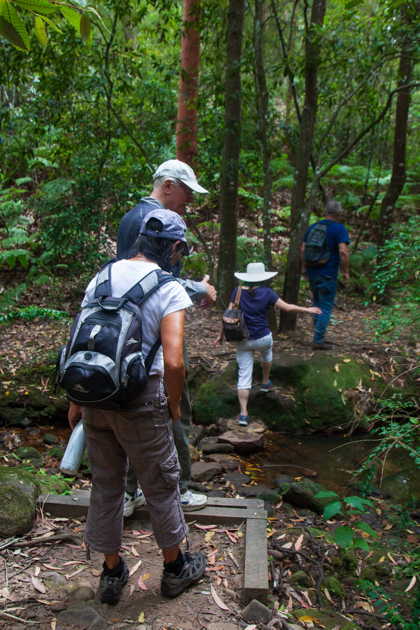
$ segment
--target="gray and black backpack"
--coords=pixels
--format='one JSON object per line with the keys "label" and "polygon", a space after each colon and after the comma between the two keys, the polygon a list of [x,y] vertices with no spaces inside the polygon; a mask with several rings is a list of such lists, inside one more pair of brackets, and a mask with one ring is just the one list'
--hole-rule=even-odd
{"label": "gray and black backpack", "polygon": [[161,344],[160,336],[155,342],[145,358],[142,352],[142,317],[140,307],[158,288],[169,282],[177,282],[173,276],[161,270],[154,270],[146,275],[122,296],[118,298],[112,296],[111,277],[112,262],[98,273],[94,295],[94,299],[82,308],[75,318],[67,345],[62,349],[58,357],[57,376],[57,384],[65,390],[70,400],[80,405],[106,409],[121,409],[129,407],[145,387],[152,362]]}
{"label": "gray and black backpack", "polygon": [[304,259],[306,266],[321,266],[327,263],[330,257],[330,251],[328,247],[327,233],[328,225],[325,223],[316,223],[309,232],[305,242]]}

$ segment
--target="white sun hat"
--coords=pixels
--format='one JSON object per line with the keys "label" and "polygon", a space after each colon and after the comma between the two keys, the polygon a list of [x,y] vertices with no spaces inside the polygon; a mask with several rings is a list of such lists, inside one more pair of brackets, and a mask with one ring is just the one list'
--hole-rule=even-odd
{"label": "white sun hat", "polygon": [[185,184],[189,188],[194,191],[200,193],[208,193],[208,191],[199,184],[196,176],[192,168],[184,162],[176,159],[172,159],[164,162],[158,167],[153,176],[153,180],[161,177],[169,179],[178,180]]}
{"label": "white sun hat", "polygon": [[235,277],[242,281],[249,282],[259,282],[267,280],[277,275],[278,272],[266,271],[264,263],[258,262],[248,263],[246,273],[234,272]]}

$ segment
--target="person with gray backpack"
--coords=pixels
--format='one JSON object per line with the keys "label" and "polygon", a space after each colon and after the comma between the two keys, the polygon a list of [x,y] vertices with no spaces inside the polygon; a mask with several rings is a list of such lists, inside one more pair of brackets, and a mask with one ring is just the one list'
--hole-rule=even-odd
{"label": "person with gray backpack", "polygon": [[191,301],[182,285],[168,272],[188,251],[185,235],[186,225],[180,216],[168,210],[156,209],[147,215],[136,241],[136,253],[131,258],[120,260],[104,267],[87,286],[81,309],[74,322],[68,343],[61,355],[58,380],[70,398],[68,417],[70,427],[74,427],[83,413],[88,452],[92,475],[92,488],[85,533],[86,547],[104,554],[104,563],[99,585],[99,596],[102,603],[117,604],[129,577],[128,567],[120,554],[123,525],[124,497],[128,457],[135,470],[147,501],[155,538],[162,551],[164,564],[160,591],[164,597],[175,597],[203,576],[207,564],[202,552],[182,552],[180,546],[188,532],[180,502],[179,479],[180,469],[171,425],[180,421],[180,403],[184,382],[184,362],[183,358],[185,309],[191,305]]}
{"label": "person with gray backpack", "polygon": [[324,338],[334,304],[337,287],[337,276],[340,268],[345,281],[349,280],[349,252],[348,247],[350,240],[347,230],[341,221],[343,210],[340,203],[331,199],[326,203],[325,218],[309,226],[305,234],[301,249],[303,271],[307,274],[313,297],[313,305],[319,307],[322,312],[314,318],[313,350],[327,350],[331,348],[332,344]]}

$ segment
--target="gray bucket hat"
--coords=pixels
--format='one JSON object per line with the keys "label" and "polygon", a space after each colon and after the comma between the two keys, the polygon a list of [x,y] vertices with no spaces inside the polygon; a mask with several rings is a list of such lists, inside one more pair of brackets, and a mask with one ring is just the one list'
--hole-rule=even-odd
{"label": "gray bucket hat", "polygon": [[[139,234],[159,238],[166,238],[174,241],[179,240],[186,244],[187,252],[189,251],[187,240],[185,235],[187,227],[180,215],[168,209],[155,209],[147,214],[144,220]],[[148,227],[148,224],[151,219],[157,219],[160,223],[159,229]]]}
{"label": "gray bucket hat", "polygon": [[249,282],[261,282],[269,279],[277,275],[278,272],[266,271],[264,263],[258,262],[248,263],[246,273],[234,272],[235,277],[242,281]]}

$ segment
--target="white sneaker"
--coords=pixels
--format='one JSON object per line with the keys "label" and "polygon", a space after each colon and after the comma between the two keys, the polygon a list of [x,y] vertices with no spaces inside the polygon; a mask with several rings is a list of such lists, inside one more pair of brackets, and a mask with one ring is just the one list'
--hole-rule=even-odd
{"label": "white sneaker", "polygon": [[198,493],[194,493],[189,490],[188,489],[185,493],[181,494],[181,506],[184,511],[192,511],[202,509],[206,505],[207,501],[207,496],[203,494]]}
{"label": "white sneaker", "polygon": [[124,503],[123,514],[125,518],[131,516],[136,508],[145,505],[146,502],[145,497],[141,489],[137,489],[133,494],[125,492],[124,499]]}

